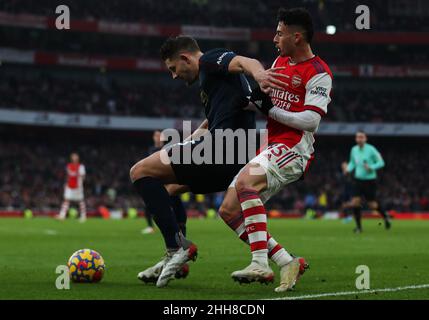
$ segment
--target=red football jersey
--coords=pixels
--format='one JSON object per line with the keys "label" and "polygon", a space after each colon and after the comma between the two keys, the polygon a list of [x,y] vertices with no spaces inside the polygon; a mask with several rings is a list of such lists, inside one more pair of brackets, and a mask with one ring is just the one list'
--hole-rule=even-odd
{"label": "red football jersey", "polygon": [[[291,63],[289,57],[278,57],[274,62],[273,67],[284,67],[286,68],[275,72],[287,75],[287,78],[279,77],[278,79],[284,82],[286,86],[283,90],[273,89],[270,94],[274,106],[292,112],[301,112],[307,110],[311,110],[318,113],[323,117],[327,112],[327,106],[331,100],[330,96],[332,87],[332,82],[333,76],[327,64],[320,57],[316,56],[308,60],[294,64]],[[290,148],[294,148],[300,152],[305,158],[310,159],[314,151],[313,146],[314,140],[313,133],[293,128],[280,123],[269,117],[267,118],[268,144],[278,143],[282,143]]]}
{"label": "red football jersey", "polygon": [[75,189],[82,188],[83,184],[82,182],[82,178],[85,174],[85,168],[83,164],[77,163],[68,163],[66,168],[67,174],[67,186],[71,189]]}

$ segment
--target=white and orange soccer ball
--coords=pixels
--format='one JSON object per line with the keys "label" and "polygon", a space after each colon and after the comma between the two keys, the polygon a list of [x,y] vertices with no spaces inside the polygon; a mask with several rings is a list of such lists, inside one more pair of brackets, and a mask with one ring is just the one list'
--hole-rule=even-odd
{"label": "white and orange soccer ball", "polygon": [[75,252],[70,258],[68,262],[68,266],[71,280],[74,282],[78,282],[95,283],[100,281],[103,277],[105,270],[105,265],[104,260],[101,255],[97,252],[93,250],[89,249],[82,249]]}

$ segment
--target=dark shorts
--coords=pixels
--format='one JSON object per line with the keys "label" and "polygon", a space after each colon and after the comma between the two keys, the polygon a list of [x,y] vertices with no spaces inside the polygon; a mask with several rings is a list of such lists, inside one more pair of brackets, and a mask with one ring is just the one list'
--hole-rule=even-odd
{"label": "dark shorts", "polygon": [[[216,164],[215,159],[215,152],[213,149],[212,154],[211,163],[206,162],[200,163],[195,163],[195,161],[189,157],[187,162],[182,158],[185,154],[189,155],[202,141],[185,144],[177,144],[168,148],[168,152],[171,161],[171,165],[176,177],[178,184],[189,186],[192,192],[196,194],[205,194],[226,191],[234,178],[237,175],[241,168],[245,166],[249,159],[244,159],[244,161],[239,161],[236,159],[230,164]],[[181,157],[181,161],[177,161],[176,162],[178,153]],[[226,155],[229,150],[224,150],[223,154]],[[176,156],[176,159],[172,158],[173,151]]]}
{"label": "dark shorts", "polygon": [[377,189],[376,180],[361,180],[355,179],[354,182],[354,196],[357,197],[364,197],[366,201],[375,201],[376,199],[376,193]]}

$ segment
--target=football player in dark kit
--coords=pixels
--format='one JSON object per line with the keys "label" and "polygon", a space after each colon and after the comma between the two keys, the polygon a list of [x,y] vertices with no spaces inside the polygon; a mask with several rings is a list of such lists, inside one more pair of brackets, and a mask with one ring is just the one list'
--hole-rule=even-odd
{"label": "football player in dark kit", "polygon": [[[234,177],[253,155],[246,151],[244,160],[237,151],[239,146],[235,141],[232,146],[222,142],[223,156],[219,164],[216,136],[219,129],[243,130],[255,129],[255,114],[251,111],[242,110],[249,104],[251,96],[250,86],[244,74],[251,76],[258,84],[261,90],[268,93],[271,88],[280,88],[284,84],[275,77],[282,77],[272,69],[265,70],[259,61],[237,55],[233,52],[225,49],[215,49],[203,53],[194,39],[185,35],[167,39],[160,49],[161,56],[173,78],[185,81],[188,86],[198,81],[206,118],[197,130],[182,143],[178,143],[153,154],[135,164],[130,171],[130,176],[135,188],[146,204],[147,209],[154,214],[154,219],[164,237],[167,253],[162,261],[140,273],[139,278],[152,276],[157,278],[157,287],[164,287],[187,262],[196,258],[197,246],[183,236],[169,202],[169,195],[190,191],[199,194],[204,194],[225,191]],[[193,158],[189,163],[181,160],[191,155],[196,148],[201,148],[200,144],[211,140],[211,160],[203,163],[196,163]],[[235,154],[233,163],[227,161],[231,153]]]}

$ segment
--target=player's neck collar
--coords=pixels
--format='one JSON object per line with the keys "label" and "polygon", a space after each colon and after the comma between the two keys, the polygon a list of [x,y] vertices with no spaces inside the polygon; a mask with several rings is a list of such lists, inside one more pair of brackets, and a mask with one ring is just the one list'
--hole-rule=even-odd
{"label": "player's neck collar", "polygon": [[315,55],[314,53],[312,57],[302,61],[296,62],[293,61],[291,57],[290,56],[288,62],[289,64],[289,65],[293,66],[299,64],[307,62],[317,57],[316,53]]}

